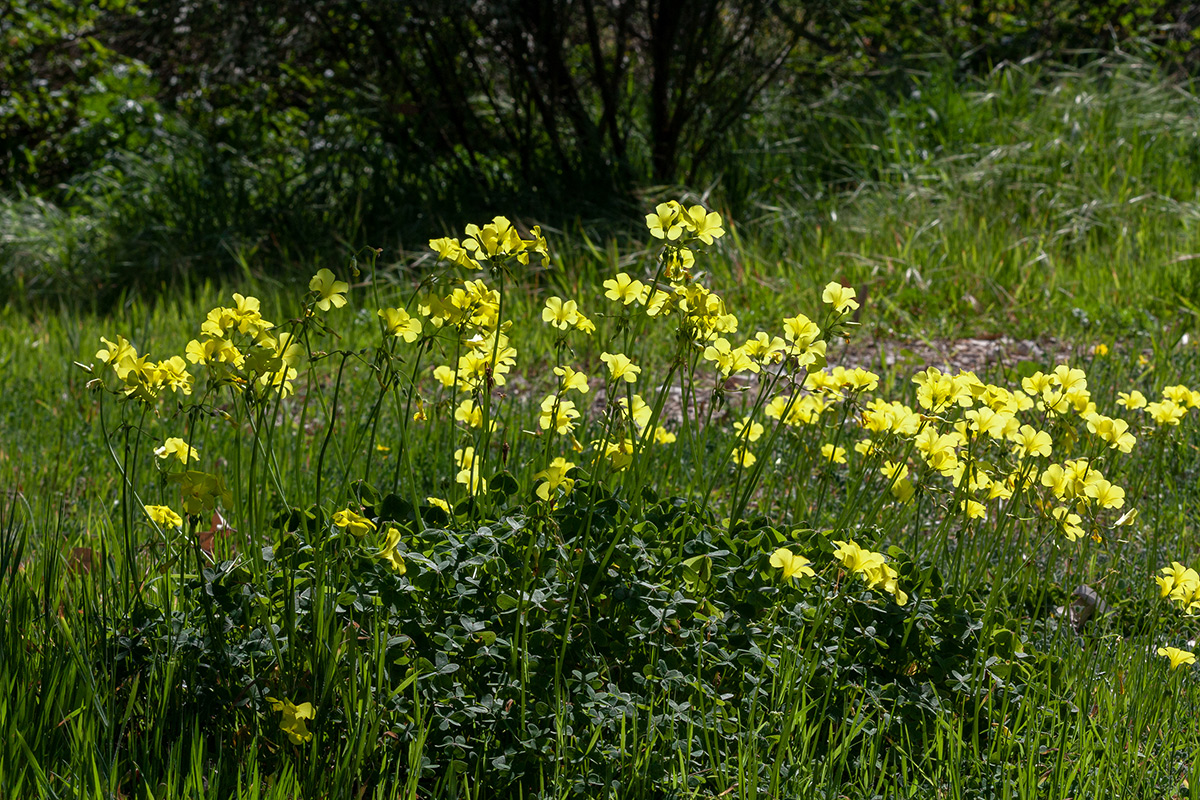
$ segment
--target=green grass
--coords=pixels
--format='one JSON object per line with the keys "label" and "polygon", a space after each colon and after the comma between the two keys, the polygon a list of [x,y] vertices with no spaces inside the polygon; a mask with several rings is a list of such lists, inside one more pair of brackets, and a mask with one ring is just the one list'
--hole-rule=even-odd
{"label": "green grass", "polygon": [[[641,232],[611,241],[587,228],[549,233],[555,264],[507,278],[504,299],[519,366],[502,399],[495,448],[454,422],[430,378],[383,391],[387,364],[411,371],[417,346],[398,344],[400,361],[380,357],[376,305],[404,305],[420,280],[445,273],[430,260],[360,276],[347,308],[323,314],[335,334],[312,328],[295,396],[257,406],[232,390],[163,399],[150,414],[95,384],[98,337],[123,335],[158,359],[182,351],[209,309],[239,291],[261,297],[263,314],[284,328],[301,319],[303,288],[259,274],[248,259],[243,280],[151,299],[131,292],[111,313],[3,309],[0,338],[0,680],[0,789],[5,795],[60,797],[570,797],[1180,797],[1200,779],[1195,669],[1168,670],[1158,645],[1186,646],[1191,621],[1159,596],[1151,576],[1174,559],[1197,567],[1197,412],[1167,431],[1116,405],[1117,392],[1138,388],[1152,400],[1173,383],[1199,388],[1200,350],[1179,336],[1194,329],[1193,196],[1191,95],[1133,64],[1077,72],[1006,68],[965,92],[933,75],[883,123],[844,120],[823,134],[858,131],[836,174],[815,172],[817,135],[745,154],[785,181],[698,261],[698,272],[740,318],[734,342],[800,312],[824,323],[820,289],[835,277],[859,289],[862,328],[847,333],[901,340],[991,332],[1075,341],[1098,410],[1130,420],[1139,442],[1128,456],[1106,448],[1074,414],[1062,424],[1031,408],[1020,419],[1055,432],[1054,461],[1085,454],[1129,494],[1126,508],[1096,515],[1101,541],[1067,542],[1048,521],[1046,486],[977,522],[960,512],[961,489],[923,467],[907,440],[882,438],[890,458],[907,459],[924,491],[912,506],[893,502],[875,461],[853,452],[861,403],[836,407],[821,424],[767,431],[755,445],[762,474],[730,467],[734,421],[754,409],[758,382],[675,425],[676,445],[645,451],[625,473],[608,473],[560,439],[528,434],[559,362],[583,368],[602,387],[601,351],[626,351],[645,369],[634,389],[652,403],[671,364],[701,357],[665,322],[624,316],[599,285],[618,270],[650,278],[658,251]],[[151,527],[139,504],[180,501],[152,449],[183,432],[232,490],[220,508],[235,532],[217,535],[214,559],[201,552],[198,535],[215,524],[206,510],[176,533]],[[518,488],[463,505],[456,521],[405,505],[428,494],[461,500],[452,451],[471,441]],[[835,561],[833,541],[846,538],[886,554],[910,599],[901,607]],[[405,576],[396,576],[378,559],[383,531],[361,540],[328,522],[344,506],[401,525]],[[539,317],[549,293],[575,298],[598,325],[595,336],[560,339]],[[558,454],[580,463],[575,489],[552,511],[534,499],[535,474]],[[1079,583],[1096,588],[1113,612],[1078,632],[1056,613]],[[290,744],[268,697],[314,704],[313,741]],[[818,576],[784,583],[768,558],[781,545],[810,558]],[[882,369],[877,396],[917,404],[910,371]],[[1013,465],[1006,446],[982,439],[973,457],[999,477]],[[609,420],[581,398],[580,443],[603,437]],[[980,377],[1015,390],[1040,364],[1024,363]],[[710,370],[670,382],[707,401],[714,382]],[[849,450],[847,467],[823,465],[819,446],[835,442]],[[410,387],[428,401],[429,421],[411,423]],[[422,374],[448,358],[436,345],[421,357]],[[777,198],[804,190],[815,202],[784,208]],[[1140,512],[1131,526],[1112,526],[1129,506]],[[1089,355],[1096,340],[1111,344],[1109,356]]]}

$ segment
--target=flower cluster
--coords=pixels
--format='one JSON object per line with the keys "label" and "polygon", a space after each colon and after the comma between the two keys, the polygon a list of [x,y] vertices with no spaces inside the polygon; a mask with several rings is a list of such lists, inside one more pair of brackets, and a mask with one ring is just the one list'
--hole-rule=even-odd
{"label": "flower cluster", "polygon": [[[275,332],[275,325],[261,316],[259,299],[234,293],[234,307],[218,307],[210,310],[201,328],[201,338],[190,341],[185,348],[186,360],[205,368],[211,385],[217,386],[229,384],[249,390],[271,388],[286,396],[292,392],[299,362],[305,351],[290,332]],[[347,285],[333,280],[333,274],[323,268],[309,285],[316,294],[316,304],[318,308],[341,307],[346,301],[342,295]]]}
{"label": "flower cluster", "polygon": [[1161,596],[1176,604],[1189,615],[1200,613],[1200,576],[1195,569],[1187,567],[1177,561],[1173,561],[1171,565],[1160,570],[1161,576],[1155,577],[1155,581],[1159,585]]}
{"label": "flower cluster", "polygon": [[900,589],[898,581],[899,575],[893,567],[885,562],[883,554],[864,549],[852,541],[833,541],[837,548],[833,556],[842,563],[846,570],[865,579],[869,586],[873,589],[892,596],[898,605],[905,605],[908,599],[907,594]]}
{"label": "flower cluster", "polygon": [[116,343],[101,336],[102,348],[94,355],[104,366],[109,367],[117,380],[119,388],[125,397],[150,405],[165,391],[186,395],[191,395],[193,388],[193,378],[187,371],[186,362],[177,355],[160,361],[152,361],[148,355],[141,355],[133,345],[123,337],[118,336]]}
{"label": "flower cluster", "polygon": [[[877,387],[878,377],[867,370],[838,368],[810,371],[799,390],[774,396],[765,406],[764,415],[792,429],[815,425],[845,403],[856,404],[858,425],[866,435],[855,443],[854,450],[877,466],[895,500],[910,503],[919,488],[938,492],[935,477],[949,479],[958,509],[969,519],[986,519],[989,505],[1011,500],[1017,492],[1030,493],[1039,484],[1050,491],[1037,505],[1047,522],[1071,542],[1084,535],[1084,511],[1094,525],[1103,511],[1123,509],[1126,491],[1103,475],[1098,457],[1080,457],[1053,464],[1046,463],[1057,448],[1068,452],[1080,442],[1085,428],[1100,452],[1129,453],[1137,441],[1127,421],[1099,413],[1087,390],[1084,372],[1061,364],[1053,372],[1025,378],[1019,391],[981,381],[974,373],[945,374],[933,366],[915,374],[917,410],[897,401],[863,397]],[[832,442],[819,445],[824,462],[844,464],[847,453]]]}
{"label": "flower cluster", "polygon": [[497,267],[512,258],[522,265],[529,264],[531,255],[538,257],[543,265],[548,264],[549,258],[547,243],[537,226],[533,227],[528,236],[522,236],[509,220],[502,216],[495,216],[492,222],[480,227],[474,224],[467,225],[465,231],[466,235],[463,240],[448,237],[431,240],[429,244],[441,259],[469,269],[479,270],[483,261]]}

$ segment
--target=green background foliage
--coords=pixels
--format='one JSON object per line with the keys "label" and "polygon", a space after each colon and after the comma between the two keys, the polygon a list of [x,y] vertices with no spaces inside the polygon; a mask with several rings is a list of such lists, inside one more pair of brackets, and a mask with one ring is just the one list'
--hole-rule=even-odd
{"label": "green background foliage", "polygon": [[[1194,62],[1193,9],[1179,2],[1026,2],[946,3],[621,0],[539,0],[527,2],[106,2],[85,4],[13,0],[0,21],[7,54],[0,64],[0,279],[9,293],[32,298],[109,299],[128,287],[146,291],[254,270],[309,274],[308,266],[372,244],[394,252],[502,209],[520,207],[532,222],[585,227],[602,238],[627,230],[650,186],[681,185],[699,191],[739,222],[781,206],[811,211],[828,199],[903,180],[907,155],[955,157],[990,133],[987,110],[946,108],[953,86],[993,92],[992,70],[1026,60],[1078,66],[1121,51],[1137,50],[1166,75],[1188,74]],[[1035,71],[1014,101],[1034,101],[1044,76]],[[1076,169],[1092,157],[1086,150],[1071,154]],[[1109,199],[1084,192],[1080,204]]]}

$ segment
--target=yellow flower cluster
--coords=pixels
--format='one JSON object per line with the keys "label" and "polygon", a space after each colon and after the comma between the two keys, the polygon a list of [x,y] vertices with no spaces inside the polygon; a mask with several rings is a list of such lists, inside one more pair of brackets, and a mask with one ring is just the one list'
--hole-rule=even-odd
{"label": "yellow flower cluster", "polygon": [[899,588],[898,574],[894,568],[885,562],[883,554],[864,549],[852,541],[833,541],[837,548],[833,555],[847,570],[864,578],[872,589],[892,595],[898,605],[906,605],[908,595]]}
{"label": "yellow flower cluster", "polygon": [[1200,576],[1195,569],[1187,567],[1177,561],[1173,561],[1171,565],[1160,570],[1162,575],[1154,578],[1160,589],[1161,596],[1180,606],[1186,613],[1192,615],[1200,613]]}
{"label": "yellow flower cluster", "polygon": [[653,213],[647,215],[646,224],[652,236],[663,241],[667,246],[664,253],[665,274],[670,279],[675,280],[683,278],[694,262],[694,254],[689,246],[694,247],[698,243],[710,245],[725,233],[721,216],[697,204],[687,209],[677,201],[669,201],[658,205]]}
{"label": "yellow flower cluster", "polygon": [[[968,519],[986,519],[988,501],[1010,499],[1017,490],[1040,485],[1050,490],[1050,497],[1065,505],[1041,504],[1047,520],[1072,542],[1085,534],[1081,509],[1112,510],[1125,506],[1125,490],[1104,477],[1095,458],[1078,458],[1040,468],[1056,449],[1052,433],[1025,422],[1021,416],[1031,413],[1058,435],[1060,448],[1071,449],[1080,436],[1068,417],[1073,414],[1086,425],[1087,432],[1107,450],[1128,454],[1137,442],[1127,421],[1099,414],[1088,392],[1084,371],[1061,364],[1048,374],[1038,373],[1024,379],[1020,392],[980,381],[972,372],[949,375],[932,366],[914,375],[919,411],[899,402],[863,398],[857,422],[866,435],[853,446],[861,456],[881,459],[879,467],[894,498],[905,503],[913,498],[916,488],[909,465],[888,456],[904,449],[900,442],[909,442],[923,476],[940,475],[950,479],[954,487],[967,489],[956,505]],[[774,396],[764,407],[765,416],[796,428],[817,423],[832,406],[857,399],[878,387],[878,377],[867,370],[836,368],[810,371],[801,390]],[[846,463],[846,454],[830,442],[821,446],[822,459],[837,464]],[[1170,387],[1165,402],[1190,401],[1191,392],[1183,387]]]}
{"label": "yellow flower cluster", "polygon": [[479,270],[483,261],[497,266],[510,259],[514,259],[522,265],[528,265],[531,256],[539,257],[543,266],[549,263],[548,245],[537,226],[532,228],[528,237],[522,236],[509,220],[502,216],[495,216],[491,222],[481,227],[472,223],[466,226],[464,240],[448,237],[430,240],[429,245],[441,259],[469,269]]}
{"label": "yellow flower cluster", "polygon": [[[211,385],[234,385],[250,390],[273,388],[285,397],[293,391],[292,380],[297,376],[297,367],[305,349],[294,340],[294,335],[287,332],[274,333],[275,325],[261,316],[259,299],[235,293],[233,307],[217,307],[210,310],[201,326],[201,338],[192,340],[184,347],[188,362],[204,366]],[[339,293],[318,301],[327,307],[334,296],[342,302],[334,305],[344,305],[345,300]],[[311,283],[325,283],[317,279],[329,270],[321,270]],[[329,272],[329,282],[334,283]]]}
{"label": "yellow flower cluster", "polygon": [[115,343],[101,336],[102,347],[94,356],[104,365],[110,367],[120,384],[121,390],[125,397],[147,404],[155,402],[164,390],[190,396],[193,388],[193,380],[186,367],[186,363],[180,356],[173,356],[158,362],[151,361],[148,355],[140,355],[135,347],[123,337],[118,336]]}
{"label": "yellow flower cluster", "polygon": [[[500,321],[500,294],[480,280],[466,280],[444,295],[429,294],[418,305],[417,312],[427,318],[434,330],[446,329],[454,332],[453,351],[459,354],[455,365],[438,365],[433,370],[434,377],[444,386],[475,393],[490,392],[491,387],[505,385],[508,375],[516,364],[517,350],[509,345],[509,337],[505,332],[512,323]],[[422,328],[420,320],[408,318],[400,334],[408,341],[415,340]]]}

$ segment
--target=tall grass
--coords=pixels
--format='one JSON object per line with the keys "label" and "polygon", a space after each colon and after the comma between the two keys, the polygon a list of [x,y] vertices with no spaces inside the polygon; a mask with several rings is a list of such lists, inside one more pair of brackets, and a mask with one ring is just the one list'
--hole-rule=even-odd
{"label": "tall grass", "polygon": [[1199,294],[1192,260],[1197,252],[1197,97],[1188,85],[1170,81],[1144,62],[1108,60],[1081,69],[1003,63],[983,78],[961,82],[942,70],[914,76],[907,96],[894,101],[881,95],[853,96],[854,108],[874,107],[857,118],[819,107],[797,132],[782,126],[740,157],[755,166],[745,194],[763,211],[743,227],[743,240],[754,278],[787,293],[814,270],[832,272],[869,291],[881,327],[912,335],[921,327],[937,336],[963,329],[1031,337],[1156,327],[1169,321],[1192,328]]}

